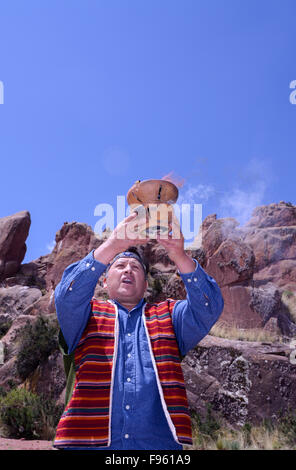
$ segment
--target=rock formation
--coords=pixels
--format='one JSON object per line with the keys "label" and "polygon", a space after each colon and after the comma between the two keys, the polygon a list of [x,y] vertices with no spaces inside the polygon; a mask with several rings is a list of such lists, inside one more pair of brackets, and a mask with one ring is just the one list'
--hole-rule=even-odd
{"label": "rock formation", "polygon": [[[190,405],[193,410],[203,413],[206,403],[212,403],[213,409],[233,424],[241,424],[271,417],[281,409],[285,410],[296,405],[296,366],[291,364],[289,343],[296,333],[296,207],[288,203],[282,202],[256,208],[250,220],[243,227],[233,218],[217,219],[215,214],[206,217],[202,224],[199,235],[202,245],[197,249],[187,250],[218,283],[224,296],[225,307],[218,324],[244,329],[259,328],[281,335],[286,343],[269,344],[228,340],[208,335],[183,361],[183,368],[186,380]],[[73,222],[64,224],[56,235],[56,243],[52,252],[28,263],[22,264],[26,249],[25,244],[30,225],[30,213],[22,212],[0,219],[0,338],[5,347],[5,362],[0,367],[0,386],[6,390],[13,386],[24,386],[38,393],[47,393],[58,401],[62,401],[65,384],[62,359],[58,350],[54,351],[44,363],[39,365],[24,383],[16,373],[16,358],[20,336],[27,321],[33,323],[40,314],[55,319],[54,290],[67,266],[79,260],[102,243],[106,233],[99,239],[87,224]],[[162,247],[153,242],[141,247],[150,264],[149,284],[147,300],[159,301],[168,297],[182,299],[186,296],[184,285],[173,264]],[[106,294],[99,279],[95,292],[96,298],[105,298]]]}
{"label": "rock formation", "polygon": [[273,419],[278,418],[280,412],[284,414],[295,408],[296,398],[296,365],[291,364],[290,356],[292,351],[289,345],[228,340],[207,335],[195,349],[189,352],[182,364],[190,407],[201,415],[205,414],[206,405],[210,404],[214,412],[235,426],[240,426],[246,423],[260,424],[264,418]]}
{"label": "rock formation", "polygon": [[12,275],[17,272],[25,256],[26,250],[26,246],[25,242],[28,235],[31,222],[29,211],[23,211],[0,219],[0,281],[4,278]]}
{"label": "rock formation", "polygon": [[226,218],[217,220],[215,215],[210,215],[204,220],[201,228],[202,238],[201,258],[200,263],[210,275],[214,277],[221,288],[225,303],[224,310],[219,322],[240,328],[248,328],[263,327],[271,317],[275,317],[282,334],[290,336],[296,335],[295,316],[288,304],[283,302],[283,298],[288,291],[296,297],[296,208],[289,203],[281,202],[277,204],[272,204],[256,208],[251,218],[244,226],[240,227],[235,219]]}

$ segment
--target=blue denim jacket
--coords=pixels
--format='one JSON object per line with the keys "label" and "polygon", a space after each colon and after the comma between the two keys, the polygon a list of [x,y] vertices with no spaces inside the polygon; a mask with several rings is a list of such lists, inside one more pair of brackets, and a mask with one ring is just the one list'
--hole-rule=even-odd
{"label": "blue denim jacket", "polygon": [[[149,351],[148,341],[142,319],[142,309],[144,298],[129,312],[118,303],[119,340],[112,401],[111,432],[111,445],[97,450],[181,450],[182,446],[175,441],[167,423],[161,403],[154,371]],[[174,308],[172,318],[177,341],[182,357],[207,334],[222,312],[224,304],[220,290],[215,280],[206,273],[195,259],[196,270],[188,274],[180,274],[187,291],[187,298],[177,302]],[[55,291],[55,299],[57,314],[61,329],[70,353],[75,349],[85,328],[91,312],[90,302],[99,278],[106,269],[105,265],[94,259],[92,251],[81,261],[71,264],[65,271],[62,278]]]}

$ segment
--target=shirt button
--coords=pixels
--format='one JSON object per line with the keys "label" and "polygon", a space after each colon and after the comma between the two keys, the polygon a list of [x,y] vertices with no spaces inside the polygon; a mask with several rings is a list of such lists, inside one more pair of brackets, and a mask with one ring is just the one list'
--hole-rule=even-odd
{"label": "shirt button", "polygon": [[205,304],[205,306],[208,306],[209,305],[207,301]]}
{"label": "shirt button", "polygon": [[131,355],[130,352],[129,354],[128,352],[127,357],[129,357],[130,359]]}
{"label": "shirt button", "polygon": [[69,287],[69,290],[72,291],[72,287]]}
{"label": "shirt button", "polygon": [[124,438],[125,437],[127,440],[129,438],[129,434],[125,434]]}
{"label": "shirt button", "polygon": [[90,263],[86,263],[86,267],[89,267],[90,265]]}
{"label": "shirt button", "polygon": [[131,380],[132,379],[128,377],[127,380],[127,382],[130,382]]}
{"label": "shirt button", "polygon": [[128,333],[129,338],[131,335],[131,333]]}
{"label": "shirt button", "polygon": [[187,281],[189,284],[191,281],[190,277]]}
{"label": "shirt button", "polygon": [[128,411],[130,409],[130,405],[126,405],[125,407]]}
{"label": "shirt button", "polygon": [[91,270],[94,271],[95,271],[95,267],[92,267]]}
{"label": "shirt button", "polygon": [[194,279],[195,283],[197,280],[196,276]]}

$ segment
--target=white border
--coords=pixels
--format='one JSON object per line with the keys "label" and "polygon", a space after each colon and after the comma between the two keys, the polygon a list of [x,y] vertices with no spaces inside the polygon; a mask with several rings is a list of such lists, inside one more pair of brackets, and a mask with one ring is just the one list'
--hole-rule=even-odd
{"label": "white border", "polygon": [[114,351],[112,363],[112,366],[111,381],[109,399],[109,419],[108,440],[108,448],[111,444],[111,431],[112,413],[113,391],[115,372],[118,348],[119,327],[118,320],[118,307],[113,301],[109,300],[108,301],[114,306],[116,315],[115,320],[115,326],[114,337],[115,335]]}

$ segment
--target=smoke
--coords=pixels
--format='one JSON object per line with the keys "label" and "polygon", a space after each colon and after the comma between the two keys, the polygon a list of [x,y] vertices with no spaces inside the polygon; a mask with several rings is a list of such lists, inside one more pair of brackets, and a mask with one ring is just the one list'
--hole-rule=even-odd
{"label": "smoke", "polygon": [[271,184],[273,177],[268,162],[256,159],[251,159],[247,165],[241,167],[239,174],[231,176],[235,181],[231,188],[223,191],[212,184],[199,184],[195,186],[191,185],[181,191],[178,200],[178,204],[189,204],[192,206],[195,204],[203,204],[204,206],[215,197],[215,212],[221,217],[233,217],[242,225],[246,223],[250,218],[254,209],[258,206],[263,205],[267,188]]}
{"label": "smoke", "polygon": [[250,218],[254,209],[258,206],[263,205],[267,189],[272,180],[272,176],[271,171],[267,162],[262,160],[252,159],[246,166],[242,168],[241,173],[235,186],[229,191],[220,196],[219,203],[220,213],[221,217],[234,217],[242,225],[246,223]]}
{"label": "smoke", "polygon": [[192,186],[190,185],[184,192],[180,194],[178,201],[179,204],[191,204],[189,205],[199,204],[203,203],[207,201],[215,194],[215,190],[213,186],[211,185],[199,184],[196,186]]}
{"label": "smoke", "polygon": [[185,180],[182,178],[178,176],[172,171],[166,175],[161,178],[163,180],[168,181],[172,183],[179,188],[183,187]]}
{"label": "smoke", "polygon": [[258,181],[255,186],[249,190],[245,190],[234,188],[231,192],[227,193],[221,198],[219,203],[220,205],[221,217],[234,217],[242,225],[246,223],[250,218],[255,207],[262,205],[264,197],[266,190],[266,185],[264,181]]}
{"label": "smoke", "polygon": [[52,241],[46,244],[46,248],[49,252],[53,252],[52,251],[54,248],[56,243],[55,240],[52,240]]}

